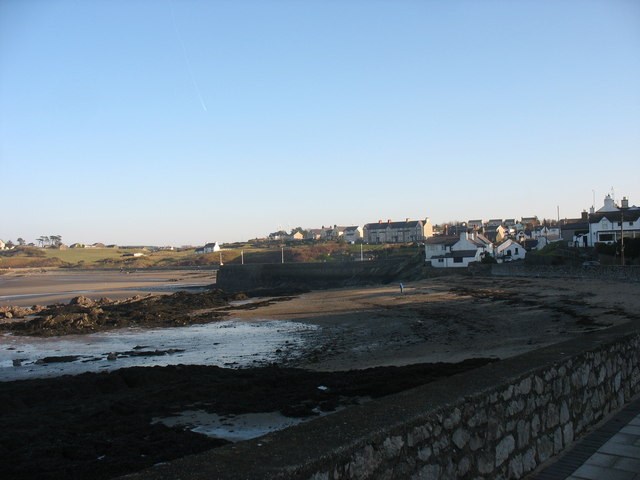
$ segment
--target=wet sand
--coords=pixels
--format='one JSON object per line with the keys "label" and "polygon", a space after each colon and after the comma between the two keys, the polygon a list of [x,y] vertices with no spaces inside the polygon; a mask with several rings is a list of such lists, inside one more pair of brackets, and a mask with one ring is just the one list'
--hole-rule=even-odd
{"label": "wet sand", "polygon": [[301,295],[291,301],[274,304],[259,309],[238,312],[234,315],[240,320],[267,319],[293,320],[318,326],[315,350],[291,364],[297,367],[321,370],[343,370],[391,365],[397,366],[428,362],[454,362],[476,357],[508,358],[549,344],[561,342],[587,332],[640,319],[640,284],[572,279],[520,278],[451,276],[406,283],[402,295],[398,285],[348,288],[313,292]]}
{"label": "wet sand", "polygon": [[215,283],[216,270],[180,270],[116,271],[82,270],[42,269],[15,269],[0,276],[0,306],[17,306],[48,305],[59,302],[64,303],[81,294],[96,301],[104,296],[115,300],[139,295],[172,293],[181,286],[208,285]]}

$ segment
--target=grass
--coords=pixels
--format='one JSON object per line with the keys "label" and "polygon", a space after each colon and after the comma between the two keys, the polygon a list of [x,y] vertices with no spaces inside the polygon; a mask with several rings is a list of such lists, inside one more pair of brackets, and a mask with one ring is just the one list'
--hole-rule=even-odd
{"label": "grass", "polygon": [[[91,268],[95,269],[106,268],[174,268],[200,266],[218,266],[221,259],[224,264],[257,263],[281,263],[283,252],[281,245],[254,245],[237,243],[228,246],[219,252],[201,255],[196,255],[194,250],[153,252],[142,249],[83,248],[62,250],[33,248],[0,253],[0,268],[30,268],[59,266],[73,268]],[[284,262],[314,262],[359,260],[361,250],[366,258],[386,259],[403,258],[416,255],[423,248],[416,245],[353,245],[334,242],[308,244],[292,244],[284,246]],[[141,257],[125,256],[135,253],[143,253]]]}

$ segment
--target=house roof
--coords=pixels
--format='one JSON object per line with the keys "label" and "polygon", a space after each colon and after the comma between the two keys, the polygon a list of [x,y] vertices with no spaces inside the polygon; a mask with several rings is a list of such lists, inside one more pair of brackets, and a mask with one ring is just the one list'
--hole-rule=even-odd
{"label": "house roof", "polygon": [[348,226],[350,227],[345,227],[345,232],[348,231],[356,231],[361,227],[357,226]]}
{"label": "house roof", "polygon": [[563,231],[588,230],[589,226],[589,223],[584,221],[578,221],[580,222],[565,223],[561,228],[562,232]]}
{"label": "house roof", "polygon": [[625,221],[637,221],[640,217],[640,210],[632,209],[627,209],[610,212],[595,213],[589,216],[589,223],[599,223],[604,217],[611,222]]}
{"label": "house roof", "polygon": [[485,235],[481,234],[476,234],[475,239],[476,240],[485,245],[488,245],[492,243]]}
{"label": "house roof", "polygon": [[423,222],[419,220],[413,221],[389,222],[376,223],[372,223],[366,224],[364,228],[368,230],[386,230],[388,227],[393,229],[406,228],[414,228],[418,226],[422,227]]}
{"label": "house roof", "polygon": [[455,236],[438,236],[436,237],[431,237],[426,239],[424,243],[427,244],[442,244],[446,246],[451,246],[459,241],[459,237]]}

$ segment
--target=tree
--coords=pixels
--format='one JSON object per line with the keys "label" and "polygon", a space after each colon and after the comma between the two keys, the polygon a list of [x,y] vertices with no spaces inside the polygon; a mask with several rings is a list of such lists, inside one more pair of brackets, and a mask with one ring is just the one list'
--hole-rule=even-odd
{"label": "tree", "polygon": [[25,241],[23,238],[19,237],[18,239],[17,237],[17,241],[19,245],[20,246],[24,246],[26,242]]}
{"label": "tree", "polygon": [[56,246],[60,246],[62,242],[61,243],[62,236],[58,235],[52,235],[48,238],[50,239],[50,243]]}

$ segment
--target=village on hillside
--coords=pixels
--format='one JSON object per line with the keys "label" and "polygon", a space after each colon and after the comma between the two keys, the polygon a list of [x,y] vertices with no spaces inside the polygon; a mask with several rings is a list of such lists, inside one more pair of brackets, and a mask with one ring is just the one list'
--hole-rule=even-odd
{"label": "village on hillside", "polygon": [[359,226],[336,226],[305,230],[298,228],[289,233],[281,231],[269,234],[270,241],[341,240],[351,243],[378,244],[419,243],[424,244],[426,262],[435,267],[466,267],[473,262],[479,262],[489,257],[500,263],[525,259],[527,252],[539,250],[553,243],[559,242],[568,247],[594,247],[597,243],[611,245],[623,238],[640,238],[640,207],[630,206],[626,196],[618,206],[611,196],[607,195],[601,208],[591,207],[588,213],[585,209],[579,218],[570,218],[554,220],[539,220],[537,216],[505,219],[499,218],[486,220],[474,219],[453,224],[432,225],[428,217],[423,220],[412,220],[408,218],[403,221],[381,220]]}
{"label": "village on hillside", "polygon": [[[428,217],[423,220],[414,220],[407,218],[403,221],[380,220],[362,225],[340,226],[336,225],[305,229],[298,227],[288,232],[281,230],[271,233],[267,237],[248,240],[250,244],[290,245],[329,242],[370,245],[397,244],[411,244],[423,246],[425,262],[436,268],[449,267],[466,267],[475,262],[500,263],[523,260],[529,252],[541,250],[551,244],[558,243],[565,247],[594,247],[598,245],[615,245],[622,239],[640,238],[640,207],[630,205],[626,196],[618,205],[611,196],[607,194],[600,209],[591,208],[582,212],[580,218],[550,219],[540,220],[537,216],[514,218],[471,219],[465,222],[456,222],[439,225],[433,225]],[[0,250],[10,250],[19,246],[27,246],[60,249],[136,249],[152,252],[180,250],[172,246],[121,246],[96,243],[90,245],[75,243],[68,246],[61,242],[61,236],[48,236],[37,238],[38,245],[28,244],[20,238],[17,243],[0,241]],[[226,246],[215,241],[198,248],[186,246],[180,248],[192,250],[197,256],[222,251]],[[145,254],[138,252],[126,255],[141,256]]]}

